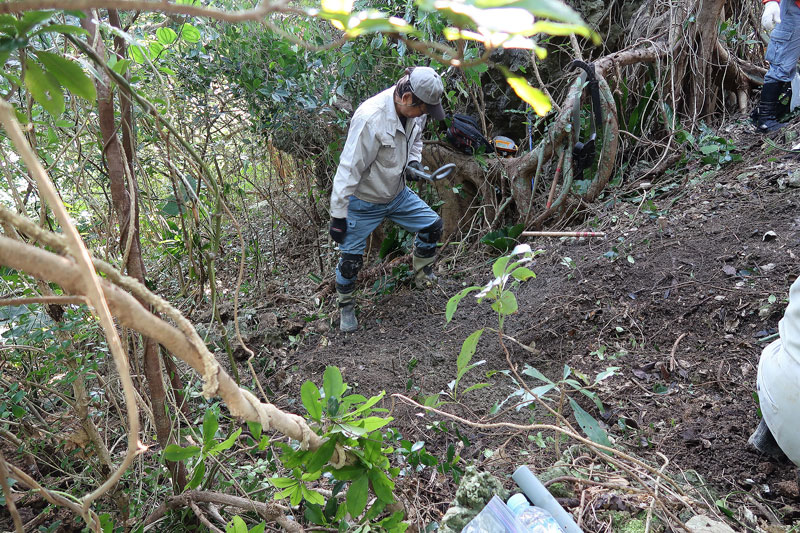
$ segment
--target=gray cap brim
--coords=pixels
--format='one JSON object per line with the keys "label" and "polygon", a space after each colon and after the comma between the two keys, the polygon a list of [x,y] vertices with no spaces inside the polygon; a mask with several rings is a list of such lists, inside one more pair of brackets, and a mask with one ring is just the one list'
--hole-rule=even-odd
{"label": "gray cap brim", "polygon": [[430,117],[436,120],[443,120],[446,115],[440,102],[436,104],[426,104],[426,109]]}

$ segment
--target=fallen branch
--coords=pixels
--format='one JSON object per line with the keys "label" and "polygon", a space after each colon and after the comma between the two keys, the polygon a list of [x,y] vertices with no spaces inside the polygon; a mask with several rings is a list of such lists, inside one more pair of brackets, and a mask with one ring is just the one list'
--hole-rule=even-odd
{"label": "fallen branch", "polygon": [[[112,312],[121,324],[153,338],[176,356],[188,364],[206,379],[206,361],[214,358],[203,345],[199,348],[184,332],[145,309],[132,295],[103,278],[100,283]],[[252,393],[237,386],[231,377],[219,366],[215,364],[215,381],[214,394],[218,394],[226,404],[233,416],[249,421],[260,422],[265,431],[271,428],[300,442],[307,449],[316,449],[324,442],[306,423],[302,417],[281,411],[273,405],[261,403]],[[69,260],[37,247],[0,236],[0,264],[7,266],[44,280],[57,283],[68,293],[81,295],[85,289],[83,280],[79,276],[78,267]],[[145,287],[135,281],[116,272],[117,280],[149,294],[149,298],[161,304],[155,310],[165,315],[177,315],[188,325],[187,320],[168,304],[148,291]],[[341,464],[345,458],[334,455],[333,464]],[[58,242],[51,233],[46,239]]]}

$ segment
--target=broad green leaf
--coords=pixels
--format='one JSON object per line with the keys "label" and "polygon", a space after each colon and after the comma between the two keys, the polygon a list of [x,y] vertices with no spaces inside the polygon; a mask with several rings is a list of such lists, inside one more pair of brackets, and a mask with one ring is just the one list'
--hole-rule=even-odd
{"label": "broad green leaf", "polygon": [[248,529],[243,519],[237,515],[233,519],[231,524],[226,527],[226,533],[248,533]]}
{"label": "broad green leaf", "polygon": [[[321,506],[313,504],[305,505],[304,515],[307,521],[317,525],[323,526],[327,525],[327,521],[324,514]],[[328,501],[334,500],[335,502],[335,498],[330,498],[332,499]]]}
{"label": "broad green leaf", "polygon": [[176,41],[177,37],[178,37],[176,32],[170,28],[166,27],[161,27],[156,32],[156,36],[158,40],[161,44],[166,45],[171,44]]}
{"label": "broad green leaf", "polygon": [[187,484],[186,489],[191,490],[195,489],[200,486],[204,477],[206,470],[205,462],[201,460],[196,466],[190,480]]}
{"label": "broad green leaf", "polygon": [[524,267],[519,267],[512,271],[511,275],[516,279],[520,281],[527,281],[528,279],[535,278],[536,274],[528,268]]}
{"label": "broad green leaf", "polygon": [[111,67],[113,71],[119,74],[124,75],[132,61],[129,59],[119,59]]}
{"label": "broad green leaf", "polygon": [[468,336],[463,343],[457,361],[457,374],[459,378],[463,375],[472,357],[475,353],[477,346],[477,344],[484,330],[480,329]]}
{"label": "broad green leaf", "polygon": [[259,422],[255,422],[247,421],[247,425],[250,432],[257,441],[261,439],[262,431],[262,427]]}
{"label": "broad green leaf", "polygon": [[491,307],[500,315],[509,315],[515,313],[518,309],[517,299],[513,293],[509,291],[503,291],[499,299],[494,302]]}
{"label": "broad green leaf", "polygon": [[25,85],[28,89],[35,100],[50,114],[54,117],[60,116],[65,111],[65,104],[63,94],[60,86],[57,80],[53,75],[43,71],[39,65],[32,61],[28,61],[25,79]]}
{"label": "broad green leaf", "polygon": [[373,490],[378,498],[385,503],[390,504],[394,502],[393,489],[394,491],[395,484],[380,470],[373,468],[368,471],[368,477],[371,482]]}
{"label": "broad green leaf", "polygon": [[215,408],[205,409],[202,427],[204,448],[208,449],[214,441],[219,425],[218,420],[218,415]]}
{"label": "broad green leaf", "polygon": [[0,40],[0,52],[8,52],[13,51],[26,46],[29,42],[27,38],[7,37],[2,37]]}
{"label": "broad green leaf", "polygon": [[256,525],[248,531],[250,532],[248,533],[264,533],[266,528],[266,522],[262,521],[262,522]]}
{"label": "broad green leaf", "polygon": [[282,477],[277,478],[273,477],[267,479],[271,484],[277,488],[284,489],[293,486],[298,483],[295,479]]}
{"label": "broad green leaf", "polygon": [[152,59],[149,49],[138,45],[130,45],[128,48],[128,52],[132,60],[138,64],[143,64],[147,63],[147,61]]}
{"label": "broad green leaf", "polygon": [[149,43],[148,47],[150,54],[150,58],[154,59],[158,57],[164,49],[164,46],[159,42],[156,41]]}
{"label": "broad green leaf", "polygon": [[196,43],[200,41],[201,37],[200,31],[195,27],[188,23],[184,23],[181,27],[180,32],[181,38],[185,41],[189,43]]}
{"label": "broad green leaf", "polygon": [[323,376],[323,388],[326,398],[335,398],[340,397],[345,390],[345,387],[340,370],[334,366],[327,366]]}
{"label": "broad green leaf", "polygon": [[235,444],[236,440],[242,432],[242,428],[238,428],[235,432],[224,441],[217,444],[211,448],[208,452],[209,455],[213,456],[232,447]]}
{"label": "broad green leaf", "polygon": [[303,485],[300,485],[303,498],[308,502],[318,505],[324,505],[325,501],[324,497],[319,493],[315,491],[311,490],[307,488]]}
{"label": "broad green leaf", "polygon": [[173,462],[182,461],[200,454],[201,448],[197,446],[182,447],[176,444],[170,444],[165,449],[162,454],[165,459]]}
{"label": "broad green leaf", "polygon": [[446,322],[448,323],[451,321],[454,314],[460,301],[467,295],[472,292],[480,290],[480,287],[469,287],[464,289],[454,296],[450,298],[446,306]]}
{"label": "broad green leaf", "polygon": [[56,12],[54,11],[29,11],[24,14],[21,19],[16,22],[17,29],[19,35],[24,35],[28,30],[36,25],[44,22],[51,18]]}
{"label": "broad green leaf", "polygon": [[316,472],[321,470],[330,460],[335,450],[336,442],[336,438],[330,438],[321,445],[318,449],[314,451],[306,466],[307,472]]}
{"label": "broad green leaf", "polygon": [[497,259],[494,263],[492,268],[494,277],[498,278],[502,277],[505,272],[505,269],[510,259],[510,256],[504,256]]}
{"label": "broad green leaf", "polygon": [[551,110],[552,105],[548,97],[540,90],[530,86],[525,78],[513,73],[505,67],[498,66],[505,76],[508,83],[522,100],[531,105],[533,109],[538,115],[543,116]]}
{"label": "broad green leaf", "polygon": [[299,505],[303,498],[303,491],[304,485],[299,484],[292,489],[288,489],[292,491],[290,495],[290,503],[293,507]]}
{"label": "broad green leaf", "polygon": [[366,474],[363,474],[352,482],[346,494],[346,501],[348,511],[353,518],[360,516],[366,506],[369,494],[368,491],[369,481]]}
{"label": "broad green leaf", "polygon": [[570,404],[573,410],[576,419],[579,425],[589,439],[598,444],[610,447],[613,447],[605,431],[600,426],[596,419],[587,412],[573,399],[569,398]]}
{"label": "broad green leaf", "polygon": [[301,386],[301,397],[302,403],[311,418],[316,421],[321,421],[322,407],[319,390],[313,382],[307,381]]}
{"label": "broad green leaf", "polygon": [[384,418],[380,417],[368,417],[359,421],[357,425],[361,427],[368,432],[371,432],[384,426],[391,422],[394,419],[391,417]]}
{"label": "broad green leaf", "polygon": [[570,375],[572,371],[569,365],[565,364],[563,370],[563,375],[562,380],[566,380],[569,375]]}
{"label": "broad green leaf", "polygon": [[30,34],[30,37],[44,33],[52,33],[54,32],[64,34],[77,34],[88,35],[87,31],[81,27],[67,24],[52,24],[38,29]]}
{"label": "broad green leaf", "polygon": [[78,64],[59,55],[47,52],[37,51],[36,56],[50,73],[54,75],[59,82],[72,93],[87,100],[92,101],[96,100],[96,92],[95,85]]}

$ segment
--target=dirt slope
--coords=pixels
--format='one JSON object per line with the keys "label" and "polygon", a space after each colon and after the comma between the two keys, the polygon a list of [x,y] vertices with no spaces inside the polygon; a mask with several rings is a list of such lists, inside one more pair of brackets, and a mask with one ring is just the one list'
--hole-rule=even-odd
{"label": "dirt slope", "polygon": [[[571,394],[586,410],[604,422],[615,444],[660,464],[657,452],[667,456],[672,472],[695,470],[722,496],[737,491],[749,492],[767,508],[782,509],[780,518],[787,524],[797,514],[795,474],[791,465],[760,456],[745,445],[758,420],[754,395],[757,364],[764,338],[776,332],[790,284],[800,272],[797,257],[800,253],[800,190],[787,185],[798,155],[771,149],[743,126],[734,126],[726,132],[744,159],[718,168],[696,160],[645,189],[620,187],[587,215],[587,223],[608,232],[607,239],[579,240],[540,239],[529,243],[544,250],[532,267],[538,277],[515,289],[521,309],[506,321],[506,333],[534,350],[528,352],[506,341],[515,365],[529,364],[552,379],[560,379],[565,364],[591,377],[611,366],[620,367],[616,375],[602,382],[596,390],[606,409],[605,415],[578,393]],[[328,331],[324,324],[309,328],[300,349],[289,353],[286,365],[298,379],[281,372],[269,379],[272,389],[297,399],[302,377],[319,381],[326,365],[339,365],[347,381],[361,394],[400,393],[418,398],[447,389],[456,372],[456,357],[465,338],[478,328],[498,327],[495,313],[469,296],[462,302],[452,323],[445,325],[444,312],[448,298],[465,286],[489,282],[493,256],[486,252],[452,258],[445,249],[439,265],[440,287],[423,293],[402,284],[389,294],[377,295],[365,284],[359,294],[361,328],[357,334],[343,335],[336,330],[335,309],[328,307],[334,327]],[[407,440],[425,440],[428,451],[443,458],[452,444],[467,464],[475,464],[502,477],[520,463],[545,468],[555,459],[552,438],[543,449],[524,436],[459,427],[459,435],[433,427],[434,417],[397,403],[394,407],[397,426]],[[486,372],[509,370],[496,336],[486,332],[474,357],[487,362],[462,378],[461,389],[483,380],[493,386],[466,394],[461,402],[445,409],[473,420],[488,419],[491,408],[518,388],[506,374],[497,373],[486,379]],[[419,520],[438,519],[455,489],[446,477],[429,474],[429,486],[414,497],[429,504]],[[513,411],[503,415],[504,420],[546,422],[550,419],[541,409]],[[771,519],[768,509],[755,512]]]}

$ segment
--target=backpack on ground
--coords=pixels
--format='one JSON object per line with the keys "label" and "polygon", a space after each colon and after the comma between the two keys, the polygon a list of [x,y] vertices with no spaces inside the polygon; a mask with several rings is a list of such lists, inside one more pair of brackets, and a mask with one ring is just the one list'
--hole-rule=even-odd
{"label": "backpack on ground", "polygon": [[489,153],[494,151],[491,144],[481,133],[477,120],[469,115],[454,114],[452,124],[447,131],[447,139],[456,149],[467,154],[482,153]]}

